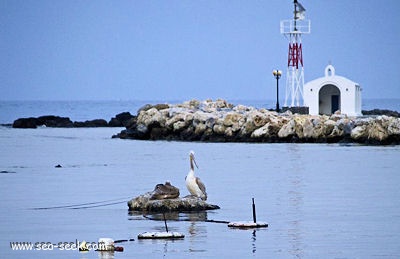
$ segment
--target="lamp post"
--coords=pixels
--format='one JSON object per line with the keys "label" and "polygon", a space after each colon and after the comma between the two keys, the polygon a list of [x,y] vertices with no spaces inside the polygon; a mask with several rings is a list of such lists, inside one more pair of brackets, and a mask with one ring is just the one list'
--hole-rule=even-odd
{"label": "lamp post", "polygon": [[279,80],[282,74],[282,71],[278,70],[273,70],[273,74],[275,77],[277,81],[275,82],[277,82],[276,87],[277,94],[276,101],[276,112],[279,112],[280,108],[279,107]]}

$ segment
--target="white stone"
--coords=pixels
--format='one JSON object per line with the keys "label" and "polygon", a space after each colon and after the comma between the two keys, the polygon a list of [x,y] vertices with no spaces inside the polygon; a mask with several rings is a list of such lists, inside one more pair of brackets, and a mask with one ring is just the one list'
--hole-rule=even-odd
{"label": "white stone", "polygon": [[251,135],[251,138],[261,138],[269,135],[269,128],[270,124],[268,123],[263,126],[253,131]]}
{"label": "white stone", "polygon": [[296,123],[294,119],[291,119],[289,122],[282,126],[278,133],[278,136],[281,138],[285,138],[291,135],[294,135],[296,131],[295,130]]}

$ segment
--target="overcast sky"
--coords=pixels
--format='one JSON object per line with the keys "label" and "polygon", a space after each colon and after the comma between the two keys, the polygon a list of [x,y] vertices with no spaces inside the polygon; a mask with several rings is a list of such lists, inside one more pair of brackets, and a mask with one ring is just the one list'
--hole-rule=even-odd
{"label": "overcast sky", "polygon": [[[0,0],[0,100],[179,100],[215,98],[223,98],[228,100],[249,99],[275,99],[275,82],[271,71],[276,68],[286,71],[288,41],[279,31],[280,20],[293,18],[293,0],[203,0],[157,0],[104,1],[72,0]],[[306,18],[311,19],[311,34],[303,36],[303,51],[306,82],[323,76],[326,65],[330,62],[335,68],[337,75],[344,76],[362,85],[364,98],[400,98],[400,0],[298,0],[306,8]],[[284,97],[285,76],[281,82],[281,102]]]}

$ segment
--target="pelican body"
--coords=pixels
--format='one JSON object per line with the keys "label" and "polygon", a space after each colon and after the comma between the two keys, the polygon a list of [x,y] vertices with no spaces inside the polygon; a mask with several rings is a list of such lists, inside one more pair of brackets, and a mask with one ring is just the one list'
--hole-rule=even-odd
{"label": "pelican body", "polygon": [[200,179],[200,178],[195,176],[194,171],[194,166],[195,164],[197,168],[198,167],[196,161],[195,162],[194,152],[190,151],[189,155],[190,159],[190,170],[188,174],[185,178],[186,184],[186,186],[191,195],[195,196],[203,200],[206,200],[207,198],[206,188],[204,184]]}

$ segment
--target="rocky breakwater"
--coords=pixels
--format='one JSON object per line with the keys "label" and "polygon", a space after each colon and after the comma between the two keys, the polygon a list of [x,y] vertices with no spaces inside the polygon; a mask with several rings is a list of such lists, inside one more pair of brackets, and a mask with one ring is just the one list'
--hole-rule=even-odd
{"label": "rocky breakwater", "polygon": [[312,143],[326,143],[349,142],[372,144],[400,144],[400,118],[388,116],[349,117],[343,114],[335,114],[330,116],[324,115],[315,116],[294,114],[290,112],[280,113],[273,111],[240,105],[233,105],[223,100],[210,100],[202,101],[192,100],[179,104],[172,105],[168,104],[147,105],[139,110],[137,116],[125,129],[113,137],[125,139],[158,140],[205,141],[214,142],[289,142]]}

